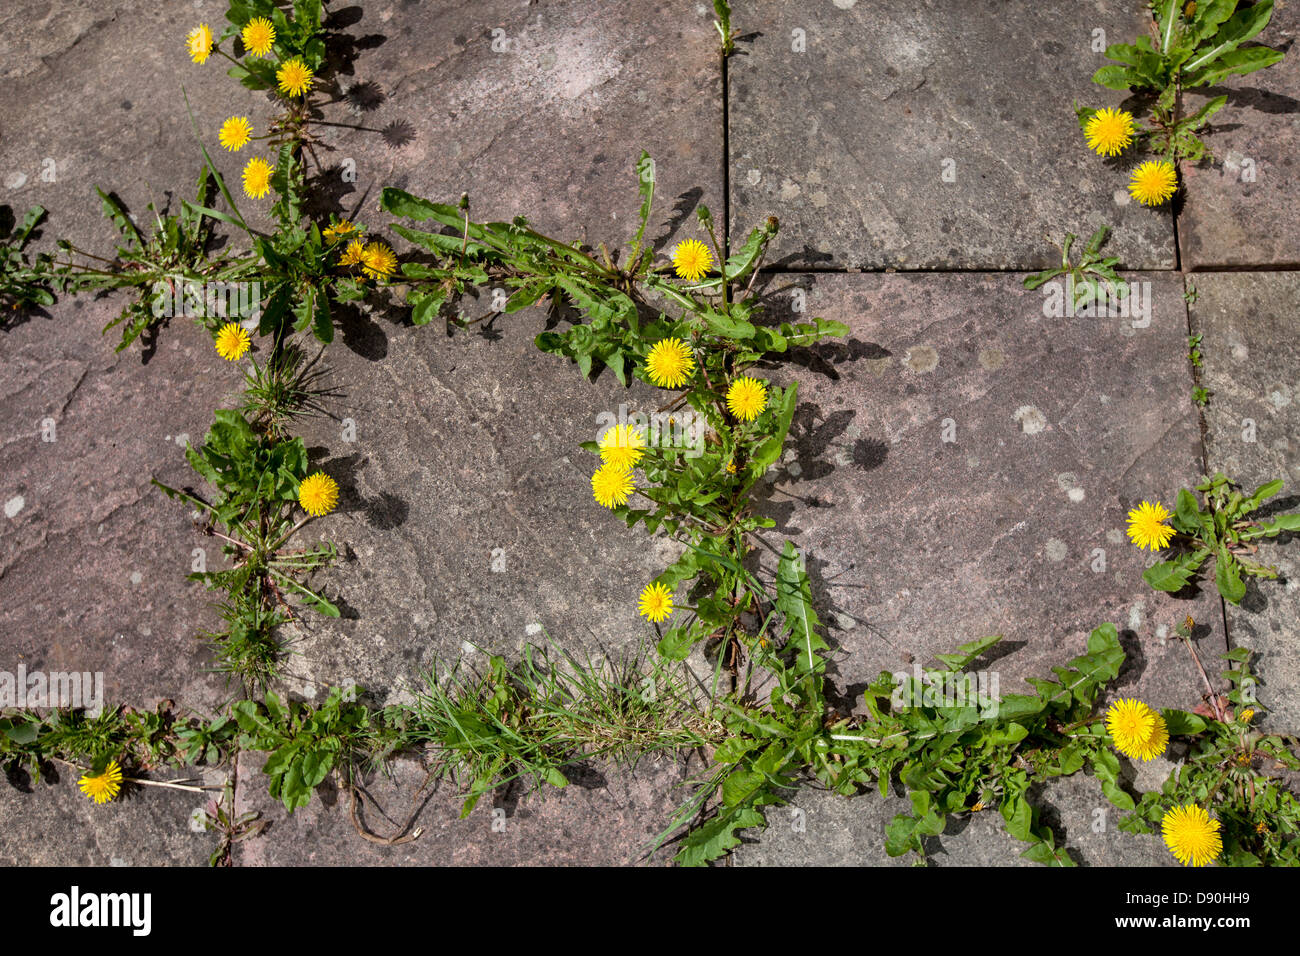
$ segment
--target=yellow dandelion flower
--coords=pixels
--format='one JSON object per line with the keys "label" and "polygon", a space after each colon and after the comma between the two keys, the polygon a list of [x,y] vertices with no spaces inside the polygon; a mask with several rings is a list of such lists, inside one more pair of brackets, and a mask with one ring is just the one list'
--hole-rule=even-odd
{"label": "yellow dandelion flower", "polygon": [[249,332],[237,323],[229,322],[220,328],[215,339],[215,346],[218,353],[222,358],[228,361],[235,361],[242,357],[249,349],[251,340]]}
{"label": "yellow dandelion flower", "polygon": [[1241,722],[1248,723],[1252,720],[1255,713],[1254,709],[1247,708],[1240,713],[1239,718]]}
{"label": "yellow dandelion flower", "polygon": [[364,246],[361,261],[363,272],[371,278],[377,280],[386,278],[392,275],[396,269],[397,261],[394,252],[385,244],[381,242],[372,242]]}
{"label": "yellow dandelion flower", "polygon": [[203,64],[209,56],[213,48],[213,34],[206,23],[202,23],[186,35],[186,48],[193,62],[197,64]]}
{"label": "yellow dandelion flower", "polygon": [[677,388],[685,383],[694,370],[693,354],[691,349],[682,339],[671,338],[658,341],[648,353],[646,364],[647,373],[653,382],[660,387]]}
{"label": "yellow dandelion flower", "polygon": [[727,394],[727,405],[732,414],[744,421],[754,420],[767,405],[766,385],[762,381],[749,377],[741,377],[732,382]]}
{"label": "yellow dandelion flower", "polygon": [[1141,164],[1132,174],[1129,185],[1130,195],[1144,205],[1159,206],[1174,195],[1177,185],[1177,173],[1172,163],[1162,160],[1153,160]]}
{"label": "yellow dandelion flower", "polygon": [[1132,142],[1134,131],[1133,117],[1127,111],[1105,108],[1095,112],[1086,124],[1085,130],[1088,146],[1100,155],[1111,156],[1117,155]]}
{"label": "yellow dandelion flower", "polygon": [[250,20],[240,33],[246,51],[256,57],[265,57],[271,50],[276,36],[276,32],[271,22],[267,18],[260,17]]}
{"label": "yellow dandelion flower", "polygon": [[985,809],[985,805],[983,801],[975,801],[977,802],[970,807],[971,811],[975,812],[979,812]]}
{"label": "yellow dandelion flower", "polygon": [[257,199],[263,198],[270,189],[270,181],[274,170],[273,166],[260,157],[252,157],[247,164],[243,172],[243,189],[250,198]]}
{"label": "yellow dandelion flower", "polygon": [[110,801],[116,797],[120,790],[123,774],[117,760],[111,760],[101,774],[95,774],[87,773],[80,778],[78,785],[83,794],[99,805]]}
{"label": "yellow dandelion flower", "polygon": [[1119,751],[1131,758],[1147,761],[1163,754],[1168,743],[1167,726],[1161,714],[1139,700],[1123,699],[1111,705],[1107,712],[1105,721],[1113,743]]}
{"label": "yellow dandelion flower", "polygon": [[726,472],[729,474],[736,474],[737,468],[734,458],[729,461],[726,467]]}
{"label": "yellow dandelion flower", "polygon": [[1128,524],[1127,534],[1135,545],[1140,548],[1148,548],[1153,551],[1166,547],[1175,534],[1175,530],[1164,522],[1172,515],[1158,500],[1154,505],[1144,500],[1140,506],[1128,512]]}
{"label": "yellow dandelion flower", "polygon": [[1255,827],[1255,832],[1260,835],[1265,835],[1270,832],[1267,824],[1263,822],[1258,822]]}
{"label": "yellow dandelion flower", "polygon": [[237,151],[249,142],[252,134],[252,126],[247,117],[231,117],[224,121],[219,131],[218,138],[219,144],[229,151]]}
{"label": "yellow dandelion flower", "polygon": [[671,256],[676,274],[680,278],[690,282],[698,282],[709,272],[713,265],[712,253],[700,240],[688,239],[679,243],[674,249]]}
{"label": "yellow dandelion flower", "polygon": [[638,613],[653,623],[660,623],[671,615],[673,611],[673,602],[672,591],[662,583],[652,582],[641,593],[638,604]]}
{"label": "yellow dandelion flower", "polygon": [[348,220],[343,219],[327,227],[323,232],[323,236],[327,241],[332,243],[348,236],[357,231],[357,227]]}
{"label": "yellow dandelion flower", "polygon": [[354,239],[348,245],[340,258],[340,265],[347,267],[359,264],[363,262],[365,258],[365,245],[360,239]]}
{"label": "yellow dandelion flower", "polygon": [[632,472],[627,468],[612,464],[604,464],[592,475],[591,482],[593,496],[602,506],[612,509],[616,506],[626,504],[628,497],[636,488]]}
{"label": "yellow dandelion flower", "polygon": [[1166,812],[1162,820],[1163,839],[1175,857],[1184,865],[1203,866],[1213,861],[1222,852],[1222,844],[1219,821],[1211,818],[1205,809],[1195,805],[1174,807]]}
{"label": "yellow dandelion flower", "polygon": [[310,89],[314,79],[312,71],[299,59],[295,58],[284,63],[278,68],[276,76],[279,90],[287,96],[301,96]]}
{"label": "yellow dandelion flower", "polygon": [[315,517],[326,515],[334,509],[338,500],[339,486],[334,480],[322,472],[318,471],[301,482],[298,491],[298,500],[303,509],[309,514]]}
{"label": "yellow dandelion flower", "polygon": [[632,425],[616,425],[605,432],[599,443],[600,453],[603,463],[617,465],[629,469],[640,461],[647,446],[644,431]]}

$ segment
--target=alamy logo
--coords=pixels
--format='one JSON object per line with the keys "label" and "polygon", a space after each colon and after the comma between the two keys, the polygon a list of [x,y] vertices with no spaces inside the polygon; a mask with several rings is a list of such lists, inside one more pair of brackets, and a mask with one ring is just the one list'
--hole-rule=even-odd
{"label": "alamy logo", "polygon": [[919,662],[915,662],[912,673],[899,671],[892,674],[895,686],[891,698],[892,707],[976,708],[981,718],[996,718],[1000,707],[999,692],[1000,680],[998,672],[979,671],[975,673],[957,674],[946,672],[923,671]]}
{"label": "alamy logo", "polygon": [[1150,327],[1152,311],[1152,286],[1149,281],[1129,282],[1117,287],[1106,281],[1089,279],[1076,283],[1073,276],[1069,274],[1064,283],[1055,280],[1042,285],[1044,298],[1042,310],[1044,316],[1050,318],[1131,318],[1134,329]]}
{"label": "alamy logo", "polygon": [[56,893],[51,898],[50,924],[54,927],[66,928],[89,927],[130,927],[136,937],[148,936],[151,931],[151,893],[81,893],[78,886],[73,885],[68,893]]}
{"label": "alamy logo", "polygon": [[704,440],[707,424],[705,417],[689,408],[668,412],[658,411],[648,415],[642,412],[630,412],[626,403],[618,405],[617,412],[603,411],[596,416],[598,440],[604,437],[605,433],[617,426],[629,426],[638,429],[650,448],[669,448],[682,449],[685,458],[698,458],[704,453]]}
{"label": "alamy logo", "polygon": [[159,282],[154,283],[152,309],[155,318],[198,317],[250,318],[261,311],[261,281],[243,282]]}
{"label": "alamy logo", "polygon": [[25,665],[20,663],[16,673],[0,670],[0,708],[34,708],[39,707],[84,708],[90,717],[98,716],[102,709],[104,676],[103,672],[61,672],[27,671]]}

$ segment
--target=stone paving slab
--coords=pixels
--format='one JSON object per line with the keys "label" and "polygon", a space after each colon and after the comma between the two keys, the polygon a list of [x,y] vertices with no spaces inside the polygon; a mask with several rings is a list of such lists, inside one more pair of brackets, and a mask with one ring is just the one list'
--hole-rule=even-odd
{"label": "stone paving slab", "polygon": [[[119,797],[108,804],[96,805],[77,789],[78,773],[60,766],[55,774],[34,783],[24,774],[0,783],[0,866],[205,866],[216,845],[216,835],[192,828],[193,814],[208,801],[203,795],[176,790],[128,784]],[[203,783],[220,784],[224,779],[219,772],[171,771],[151,779],[171,780],[203,776]]]}
{"label": "stone paving slab", "polygon": [[[37,251],[53,251],[53,240],[64,236],[95,255],[109,255],[119,235],[102,213],[95,186],[119,195],[139,224],[148,223],[147,202],[176,211],[181,199],[193,200],[203,159],[186,106],[187,93],[203,141],[238,199],[241,172],[251,148],[231,155],[217,145],[217,129],[231,115],[249,116],[257,135],[265,134],[272,111],[267,95],[250,92],[226,75],[227,61],[214,55],[203,65],[192,64],[184,47],[185,36],[196,24],[206,21],[218,36],[225,25],[222,0],[203,0],[182,4],[141,4],[125,0],[45,4],[6,4],[0,12],[0,63],[4,63],[5,114],[0,123],[0,203],[12,206],[19,221],[27,208],[39,202],[49,213]],[[239,205],[254,226],[267,224],[255,202],[245,199]]]}
{"label": "stone paving slab", "polygon": [[[914,853],[891,859],[884,851],[886,826],[896,813],[911,811],[908,801],[895,795],[884,801],[874,792],[847,799],[827,791],[804,788],[790,806],[769,812],[769,826],[736,850],[733,857],[735,866],[911,866],[921,861]],[[1177,866],[1157,836],[1127,834],[1116,827],[1122,812],[1108,803],[1093,777],[1079,775],[1053,780],[1030,797],[1042,811],[1041,821],[1052,828],[1058,842],[1079,866]],[[1027,845],[1009,836],[995,807],[984,811],[951,816],[942,836],[926,839],[926,862],[932,866],[1039,866],[1019,856]],[[1143,785],[1158,787],[1159,779]]]}
{"label": "stone paving slab", "polygon": [[1189,654],[1172,637],[1176,623],[1193,614],[1203,652],[1222,653],[1225,638],[1216,595],[1176,598],[1152,591],[1140,578],[1149,556],[1126,540],[1126,511],[1145,498],[1168,500],[1200,474],[1199,428],[1186,352],[1186,312],[1178,276],[1130,274],[1150,307],[1149,318],[1046,318],[1044,291],[1027,292],[1014,275],[776,275],[767,289],[776,316],[788,314],[802,285],[805,313],[845,322],[851,330],[847,344],[824,346],[791,371],[802,385],[785,463],[763,508],[778,521],[771,545],[789,536],[807,553],[814,599],[837,650],[836,682],[853,697],[882,670],[901,671],[980,636],[1003,634],[1005,650],[990,665],[1000,673],[1001,693],[1023,690],[1018,680],[1082,652],[1090,629],[1107,620],[1118,626],[1130,657],[1115,692],[1146,697],[1162,706],[1194,707],[1200,696]]}
{"label": "stone paving slab", "polygon": [[1186,200],[1179,214],[1178,232],[1184,268],[1209,270],[1229,266],[1300,265],[1300,87],[1300,52],[1294,45],[1300,33],[1300,4],[1278,3],[1269,26],[1257,38],[1260,42],[1289,51],[1281,62],[1260,72],[1227,79],[1221,86],[1186,97],[1188,111],[1199,109],[1207,98],[1227,94],[1228,100],[1205,139],[1216,157],[1212,163],[1183,167]]}
{"label": "stone paving slab", "polygon": [[702,201],[723,214],[723,116],[721,71],[711,7],[663,0],[617,0],[595,4],[581,0],[523,4],[518,0],[436,1],[368,4],[349,32],[360,38],[354,75],[341,78],[347,98],[324,112],[329,121],[367,129],[328,128],[321,136],[329,150],[320,161],[342,173],[354,163],[356,183],[338,182],[333,198],[349,212],[361,204],[363,219],[371,213],[382,185],[393,185],[439,201],[454,202],[467,191],[475,219],[508,219],[522,214],[544,231],[617,249],[632,238],[639,201],[635,168],[643,148],[657,160],[656,215],[646,235],[660,248],[680,235],[696,235],[693,210]]}
{"label": "stone paving slab", "polygon": [[241,374],[216,354],[209,336],[190,319],[175,319],[164,329],[150,363],[142,365],[138,348],[114,356],[112,341],[98,334],[126,300],[115,296],[62,298],[50,319],[38,316],[0,333],[0,501],[0,670],[102,672],[105,699],[150,708],[168,696],[205,711],[219,706],[228,694],[223,678],[205,671],[211,660],[197,633],[218,623],[208,608],[212,595],[187,578],[199,547],[215,566],[220,550],[196,533],[189,508],[167,498],[149,483],[153,477],[178,488],[195,484],[197,478],[184,459],[184,442],[201,443],[213,413],[244,385]]}
{"label": "stone paving slab", "polygon": [[[680,550],[664,538],[648,542],[592,499],[589,477],[600,459],[577,446],[599,434],[601,413],[617,414],[620,403],[651,412],[662,400],[662,392],[640,383],[627,390],[608,372],[585,382],[572,362],[539,352],[532,341],[545,324],[541,307],[494,319],[487,334],[459,333],[449,338],[441,326],[414,328],[373,315],[345,325],[343,341],[325,354],[331,379],[345,394],[327,405],[334,418],[304,419],[300,429],[313,461],[338,480],[342,490],[338,512],[309,526],[309,540],[324,536],[336,541],[346,558],[320,579],[345,608],[344,619],[304,618],[304,632],[288,665],[290,690],[311,696],[324,684],[359,682],[380,701],[389,699],[436,662],[485,666],[487,653],[520,659],[524,645],[553,643],[578,655],[653,653],[656,634],[635,612],[638,593]],[[344,440],[350,426],[356,440]]]}
{"label": "stone paving slab", "polygon": [[363,804],[360,817],[371,832],[386,838],[395,836],[417,806],[420,812],[412,828],[424,828],[418,839],[398,846],[379,846],[360,837],[349,819],[350,798],[333,786],[325,786],[308,806],[289,814],[267,794],[261,756],[241,755],[237,804],[240,813],[256,809],[272,826],[260,837],[235,846],[235,865],[373,866],[378,865],[491,865],[524,866],[665,864],[675,851],[667,847],[647,860],[643,851],[669,822],[675,810],[690,792],[678,786],[701,769],[667,758],[642,760],[632,773],[603,764],[574,768],[567,788],[530,792],[524,784],[485,796],[467,818],[460,817],[463,798],[451,781],[435,781],[421,793],[428,771],[413,758],[401,758],[390,765],[391,775],[368,773],[364,788],[373,801]]}
{"label": "stone paving slab", "polygon": [[1103,223],[1115,227],[1108,249],[1130,269],[1169,269],[1176,265],[1171,214],[1130,204],[1126,188],[1129,159],[1106,162],[1085,148],[1072,105],[1117,105],[1123,96],[1093,84],[1090,77],[1106,60],[1092,49],[1093,30],[1103,29],[1109,42],[1128,42],[1146,30],[1150,12],[1139,0],[1045,0],[1015,5],[1014,14],[999,0],[931,0],[901,5],[839,0],[810,5],[759,0],[736,8],[735,23],[745,38],[728,64],[732,235],[742,234],[771,214],[784,226],[768,260],[792,268],[1039,269],[1060,261],[1050,244],[1068,231],[1087,236]]}
{"label": "stone paving slab", "polygon": [[[1202,335],[1203,383],[1212,392],[1205,411],[1207,459],[1211,471],[1221,471],[1250,489],[1279,477],[1287,484],[1268,510],[1277,513],[1300,510],[1300,320],[1300,273],[1242,273],[1198,274],[1192,278],[1198,294],[1190,309],[1193,331]],[[1294,556],[1294,534],[1263,544],[1257,560],[1280,568],[1281,581],[1251,581],[1241,607],[1226,605],[1231,645],[1250,647],[1261,655],[1254,666],[1261,679],[1260,700],[1272,710],[1263,718],[1271,728],[1289,731],[1300,725],[1300,668],[1295,661],[1300,635],[1300,570]]]}

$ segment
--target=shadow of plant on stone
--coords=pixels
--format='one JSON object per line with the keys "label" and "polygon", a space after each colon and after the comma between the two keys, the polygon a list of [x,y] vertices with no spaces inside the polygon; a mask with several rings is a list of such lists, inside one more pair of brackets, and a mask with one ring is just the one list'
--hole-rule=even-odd
{"label": "shadow of plant on stone", "polygon": [[370,525],[378,530],[385,531],[394,530],[406,522],[410,509],[409,505],[405,500],[390,492],[380,492],[378,496],[366,503],[366,518]]}
{"label": "shadow of plant on stone", "polygon": [[854,441],[851,447],[850,462],[857,469],[863,472],[869,472],[881,466],[887,457],[889,446],[884,442],[874,438],[861,438]]}
{"label": "shadow of plant on stone", "polygon": [[[1118,631],[1119,641],[1125,653],[1125,659],[1112,686],[1116,690],[1138,684],[1146,668],[1147,660],[1139,637],[1131,628]],[[1198,626],[1197,631],[1209,632],[1209,627]]]}
{"label": "shadow of plant on stone", "polygon": [[381,325],[375,321],[371,314],[364,312],[355,304],[349,303],[342,306],[336,306],[333,315],[336,326],[342,337],[343,342],[353,353],[371,362],[383,360],[388,355],[388,338]]}
{"label": "shadow of plant on stone", "polygon": [[395,120],[386,125],[380,132],[385,145],[390,149],[396,150],[406,146],[414,140],[415,134],[414,126],[407,120]]}
{"label": "shadow of plant on stone", "polygon": [[343,99],[348,105],[350,109],[361,112],[370,112],[376,110],[388,99],[381,87],[373,81],[362,81],[348,87],[343,93]]}
{"label": "shadow of plant on stone", "polygon": [[670,217],[663,231],[651,244],[656,253],[660,252],[670,239],[692,214],[698,206],[704,192],[703,187],[693,187],[677,197]]}

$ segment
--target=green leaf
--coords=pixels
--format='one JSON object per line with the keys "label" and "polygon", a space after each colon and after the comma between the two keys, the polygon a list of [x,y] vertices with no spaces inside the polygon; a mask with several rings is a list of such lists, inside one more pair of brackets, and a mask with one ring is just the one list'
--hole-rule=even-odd
{"label": "green leaf", "polygon": [[428,324],[438,313],[447,296],[444,289],[440,288],[432,292],[413,294],[410,299],[412,303],[412,323],[416,326],[422,326]]}
{"label": "green leaf", "polygon": [[1198,734],[1204,731],[1207,725],[1204,719],[1195,714],[1176,709],[1162,709],[1161,713],[1165,721],[1170,736],[1186,736]]}
{"label": "green leaf", "polygon": [[829,647],[817,632],[820,622],[813,608],[810,586],[801,556],[791,541],[787,540],[778,567],[776,578],[776,606],[782,615],[792,643],[797,649],[796,659],[800,672],[813,673],[825,667],[825,661],[815,654],[820,650],[825,650]]}
{"label": "green leaf", "polygon": [[[1186,62],[1183,67],[1184,74],[1192,74],[1216,62],[1220,64],[1243,42],[1252,38],[1264,29],[1271,18],[1274,5],[1273,0],[1261,0],[1250,6],[1241,8],[1224,23],[1205,47],[1197,50],[1193,58]],[[1209,81],[1188,75],[1187,85],[1199,85]],[[1272,63],[1281,58],[1281,54],[1266,47],[1256,47],[1251,49],[1278,54]],[[1249,53],[1253,51],[1248,50],[1239,52]]]}
{"label": "green leaf", "polygon": [[1241,513],[1245,515],[1257,510],[1264,501],[1279,494],[1285,485],[1281,479],[1274,479],[1259,486],[1246,500]]}
{"label": "green leaf", "polygon": [[755,479],[780,458],[797,403],[797,383],[793,383],[782,391],[780,398],[781,405],[778,414],[775,432],[758,447],[751,461],[751,472]]}
{"label": "green leaf", "polygon": [[569,782],[562,772],[558,768],[552,767],[547,767],[544,772],[544,779],[551,785],[557,788],[564,788],[568,786]]}
{"label": "green leaf", "polygon": [[1142,577],[1154,589],[1169,593],[1175,593],[1187,586],[1200,566],[1205,556],[1204,549],[1193,553],[1180,555],[1169,561],[1157,563],[1144,571]]}
{"label": "green leaf", "polygon": [[1227,95],[1221,95],[1210,100],[1194,114],[1184,121],[1186,128],[1190,130],[1198,129],[1227,103]]}
{"label": "green leaf", "polygon": [[638,189],[642,201],[639,210],[639,225],[632,244],[634,261],[642,249],[644,236],[652,209],[655,186],[655,164],[647,151],[643,150],[635,167],[639,185]]}
{"label": "green leaf", "polygon": [[318,340],[324,344],[332,343],[334,331],[329,305],[329,296],[317,290],[313,290],[315,301],[313,312],[313,333]]}
{"label": "green leaf", "polygon": [[517,289],[508,299],[504,310],[507,314],[516,312],[533,305],[544,296],[551,292],[554,287],[554,280],[550,277],[543,277],[542,279],[531,282]]}
{"label": "green leaf", "polygon": [[885,848],[887,855],[891,857],[900,856],[914,849],[919,851],[921,847],[921,840],[915,833],[918,821],[913,817],[905,814],[897,814],[886,826],[885,833],[886,837]]}
{"label": "green leaf", "polygon": [[997,644],[1003,639],[1003,635],[994,635],[961,645],[954,654],[935,654],[936,658],[947,666],[950,670],[957,671],[962,670],[987,650]]}
{"label": "green leaf", "polygon": [[453,207],[437,204],[415,196],[395,187],[385,187],[381,193],[380,205],[383,210],[395,216],[419,221],[434,218],[444,221],[450,218],[453,224],[461,219]]}
{"label": "green leaf", "polygon": [[727,776],[722,783],[722,798],[725,805],[729,807],[739,806],[750,798],[764,785],[766,778],[763,773],[741,769],[737,769]]}
{"label": "green leaf", "polygon": [[736,834],[737,830],[766,825],[766,821],[761,811],[751,808],[743,808],[731,813],[723,813],[688,833],[682,842],[682,847],[675,859],[681,866],[700,866],[722,857],[741,842]]}
{"label": "green leaf", "polygon": [[1215,582],[1220,594],[1227,600],[1234,604],[1239,604],[1246,594],[1246,587],[1241,575],[1240,565],[1225,544],[1221,544],[1216,557]]}
{"label": "green leaf", "polygon": [[1121,809],[1129,811],[1135,809],[1135,802],[1132,796],[1119,787],[1117,783],[1104,779],[1101,783],[1101,789],[1110,802]]}
{"label": "green leaf", "polygon": [[1033,821],[1033,809],[1023,795],[1017,794],[1008,799],[1004,799],[999,808],[1005,821],[1008,832],[1018,840],[1029,841],[1033,839],[1031,830]]}
{"label": "green leaf", "polygon": [[1282,60],[1284,56],[1282,51],[1263,46],[1258,46],[1240,50],[1234,50],[1224,54],[1203,70],[1188,78],[1189,86],[1215,85],[1230,75],[1244,75],[1272,65]]}
{"label": "green leaf", "polygon": [[1197,6],[1188,35],[1188,39],[1195,47],[1218,31],[1219,25],[1230,18],[1238,4],[1239,0],[1201,0]]}
{"label": "green leaf", "polygon": [[663,635],[657,647],[658,653],[666,659],[675,661],[684,660],[689,656],[693,644],[690,628],[679,626],[671,629]]}
{"label": "green leaf", "polygon": [[1092,77],[1093,82],[1109,89],[1122,91],[1127,90],[1136,85],[1145,85],[1140,77],[1127,67],[1118,65],[1109,65],[1099,68]]}
{"label": "green leaf", "polygon": [[1259,529],[1259,533],[1268,537],[1274,537],[1283,532],[1293,532],[1300,531],[1300,513],[1292,513],[1278,516],[1271,521],[1266,523]]}
{"label": "green leaf", "polygon": [[1178,6],[1181,0],[1160,0],[1152,4],[1159,28],[1160,46],[1161,52],[1168,54],[1173,48],[1175,36],[1175,28],[1179,20]]}
{"label": "green leaf", "polygon": [[1196,535],[1205,528],[1206,520],[1199,508],[1196,498],[1189,490],[1184,488],[1178,492],[1175,511],[1171,517],[1171,525],[1179,532],[1189,535]]}
{"label": "green leaf", "polygon": [[1077,865],[1069,856],[1063,848],[1055,848],[1053,844],[1044,840],[1040,840],[1021,853],[1021,857],[1043,865],[1062,868],[1073,867]]}

